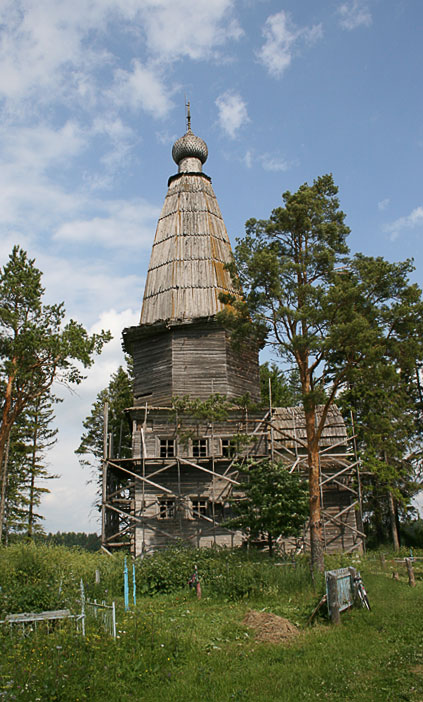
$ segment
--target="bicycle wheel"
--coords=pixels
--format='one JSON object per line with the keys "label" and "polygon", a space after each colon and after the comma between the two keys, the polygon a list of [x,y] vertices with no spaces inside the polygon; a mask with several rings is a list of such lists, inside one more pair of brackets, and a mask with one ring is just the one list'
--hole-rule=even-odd
{"label": "bicycle wheel", "polygon": [[367,594],[364,588],[361,583],[360,583],[358,587],[358,590],[362,606],[363,607],[370,611],[370,606]]}

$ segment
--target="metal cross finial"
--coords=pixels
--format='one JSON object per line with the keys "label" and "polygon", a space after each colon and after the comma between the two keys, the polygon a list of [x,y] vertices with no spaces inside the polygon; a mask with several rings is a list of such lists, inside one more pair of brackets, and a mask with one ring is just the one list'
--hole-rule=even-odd
{"label": "metal cross finial", "polygon": [[190,101],[188,101],[185,106],[186,106],[186,111],[187,127],[187,131],[190,131],[191,129],[191,120],[190,105]]}

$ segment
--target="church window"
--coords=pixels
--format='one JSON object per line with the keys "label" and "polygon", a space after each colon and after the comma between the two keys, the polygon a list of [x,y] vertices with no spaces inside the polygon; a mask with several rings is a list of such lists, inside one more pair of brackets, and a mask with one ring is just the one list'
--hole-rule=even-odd
{"label": "church window", "polygon": [[193,514],[194,518],[198,518],[201,516],[208,516],[208,501],[205,499],[193,499],[192,502],[192,506]]}
{"label": "church window", "polygon": [[159,502],[159,519],[172,519],[175,515],[175,501],[167,499],[160,499]]}
{"label": "church window", "polygon": [[235,455],[236,451],[236,443],[234,439],[226,438],[222,438],[221,440],[222,456],[227,458],[231,458]]}
{"label": "church window", "polygon": [[192,448],[193,456],[196,457],[206,457],[207,455],[207,440],[205,439],[193,439],[192,444]]}
{"label": "church window", "polygon": [[170,458],[175,456],[175,439],[160,439],[160,458]]}

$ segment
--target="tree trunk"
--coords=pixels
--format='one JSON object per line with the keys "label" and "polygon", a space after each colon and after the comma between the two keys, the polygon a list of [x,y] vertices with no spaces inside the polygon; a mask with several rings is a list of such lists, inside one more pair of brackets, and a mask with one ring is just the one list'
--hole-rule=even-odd
{"label": "tree trunk", "polygon": [[2,543],[5,518],[7,493],[8,473],[8,466],[10,438],[10,433],[7,438],[4,450],[0,453],[1,479],[0,506],[0,543]]}
{"label": "tree trunk", "polygon": [[[387,493],[388,509],[390,525],[392,539],[394,551],[399,551],[400,548],[396,517],[396,512],[394,500],[391,490],[388,487]],[[384,460],[387,465],[389,465],[389,460],[386,451],[383,452]]]}
{"label": "tree trunk", "polygon": [[28,523],[27,536],[30,541],[33,537],[34,517],[35,484],[35,475],[36,471],[38,435],[38,415],[36,412],[34,419],[34,430],[32,440],[31,470],[29,497]]}
{"label": "tree trunk", "polygon": [[307,433],[307,442],[309,477],[310,513],[310,531],[311,553],[311,564],[312,570],[316,570],[320,572],[324,572],[324,553],[322,537],[321,514],[320,487],[320,473],[318,443],[316,436],[315,421],[315,407],[309,409],[305,409],[306,427]]}
{"label": "tree trunk", "polygon": [[268,541],[269,553],[269,557],[272,557],[273,553],[273,540],[272,535],[269,531],[268,534]]}
{"label": "tree trunk", "polygon": [[[16,418],[12,410],[12,395],[13,385],[15,378],[15,372],[9,374],[5,388],[0,427],[0,478],[1,484],[0,507],[0,544],[3,537],[3,533],[7,491],[7,469],[9,441],[11,429]],[[16,358],[12,358],[12,367],[16,368]]]}
{"label": "tree trunk", "polygon": [[396,513],[394,499],[392,494],[389,489],[387,493],[388,501],[388,507],[390,523],[392,539],[394,551],[399,551],[400,548],[399,537],[397,526]]}

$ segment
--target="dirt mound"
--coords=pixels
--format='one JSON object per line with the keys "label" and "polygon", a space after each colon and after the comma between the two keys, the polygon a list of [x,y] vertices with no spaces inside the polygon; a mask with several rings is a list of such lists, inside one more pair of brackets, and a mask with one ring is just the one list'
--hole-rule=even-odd
{"label": "dirt mound", "polygon": [[276,643],[290,640],[300,633],[297,627],[286,619],[268,612],[258,612],[251,609],[245,616],[243,620],[243,624],[254,629],[256,633],[256,641]]}

